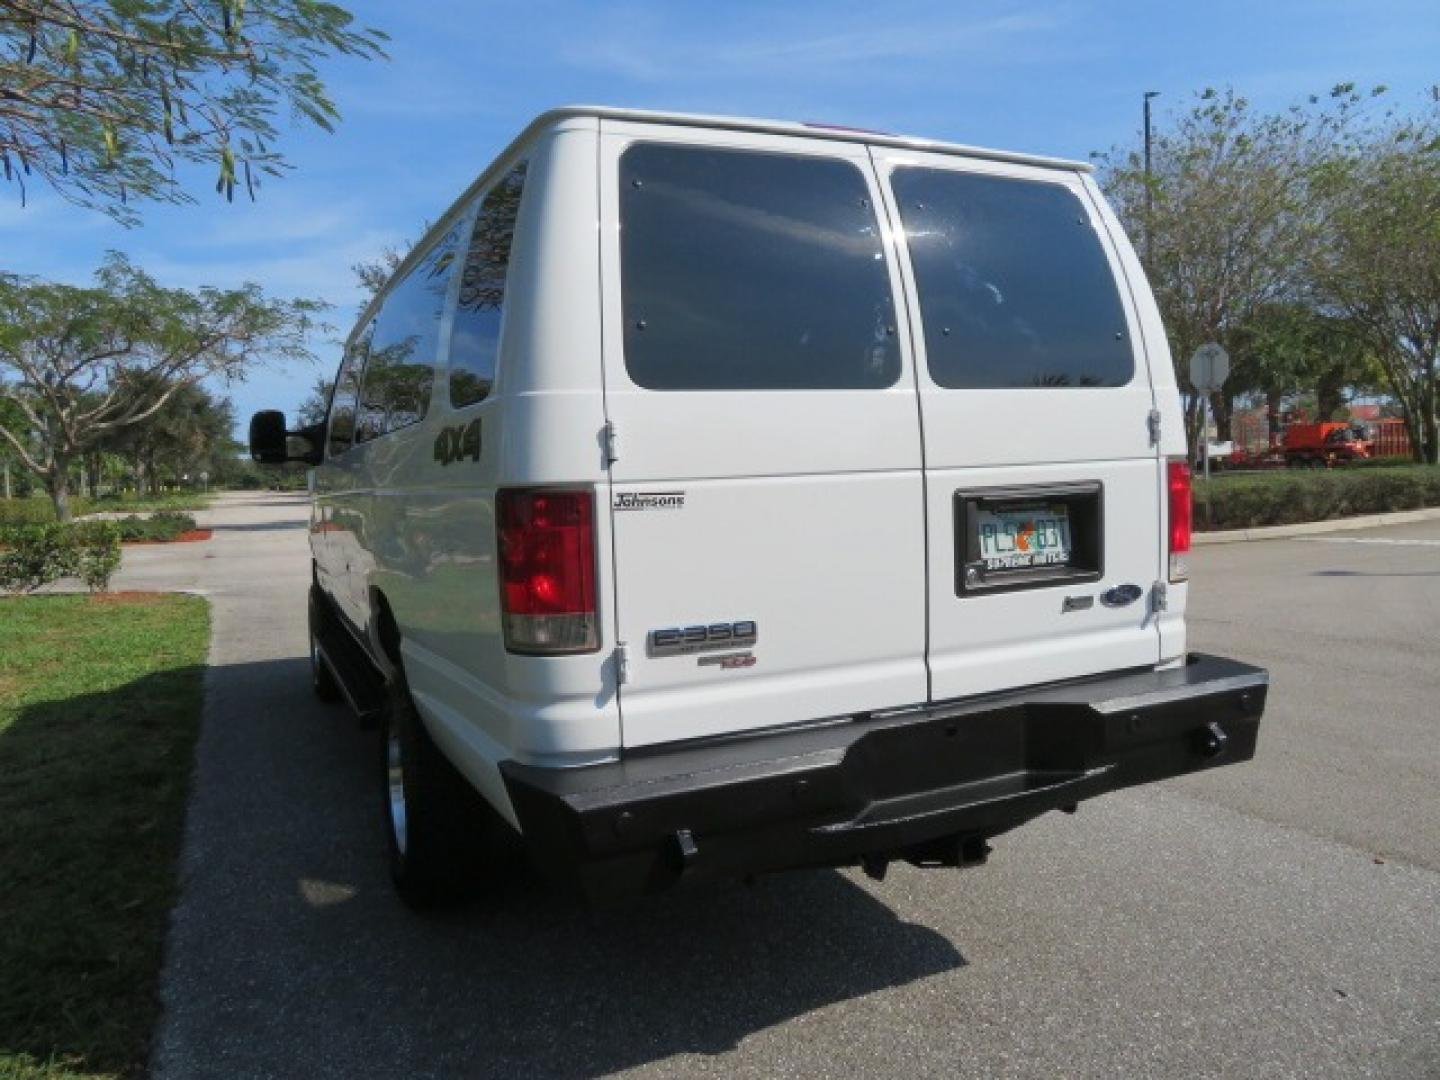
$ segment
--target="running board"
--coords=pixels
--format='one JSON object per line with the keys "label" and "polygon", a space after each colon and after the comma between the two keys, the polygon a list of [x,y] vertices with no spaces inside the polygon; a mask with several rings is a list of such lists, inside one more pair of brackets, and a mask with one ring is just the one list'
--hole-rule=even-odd
{"label": "running board", "polygon": [[335,676],[343,695],[362,726],[369,728],[377,725],[384,707],[386,694],[384,680],[363,649],[331,610],[325,610],[325,617],[315,635],[321,661],[327,665]]}

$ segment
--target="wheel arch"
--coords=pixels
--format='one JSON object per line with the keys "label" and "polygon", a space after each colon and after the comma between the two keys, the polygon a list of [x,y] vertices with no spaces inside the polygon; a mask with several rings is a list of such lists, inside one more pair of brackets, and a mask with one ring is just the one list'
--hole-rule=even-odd
{"label": "wheel arch", "polygon": [[384,591],[372,585],[370,589],[370,617],[368,631],[372,655],[388,680],[397,672],[403,672],[403,660],[401,648],[401,633],[391,605]]}

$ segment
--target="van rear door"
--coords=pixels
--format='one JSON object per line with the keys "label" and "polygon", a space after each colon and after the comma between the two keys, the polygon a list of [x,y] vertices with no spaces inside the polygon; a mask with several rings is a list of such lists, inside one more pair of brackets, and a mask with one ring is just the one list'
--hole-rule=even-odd
{"label": "van rear door", "polygon": [[927,509],[929,660],[932,698],[941,700],[1158,662],[1160,643],[1151,604],[1161,574],[1161,458],[1151,436],[1154,402],[1145,353],[1112,238],[1080,174],[1064,170],[876,147],[874,151],[892,218],[903,235],[902,273],[913,325],[923,433]]}
{"label": "van rear door", "polygon": [[613,432],[611,519],[614,535],[616,632],[628,660],[619,693],[625,746],[635,746],[739,731],[922,701],[926,698],[923,498],[918,410],[898,278],[873,169],[864,145],[754,133],[714,131],[605,120],[600,153],[605,404]]}

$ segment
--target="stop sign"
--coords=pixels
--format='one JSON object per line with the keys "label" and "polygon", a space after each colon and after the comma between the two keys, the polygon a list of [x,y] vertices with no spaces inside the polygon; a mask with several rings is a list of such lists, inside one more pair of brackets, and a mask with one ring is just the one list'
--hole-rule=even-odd
{"label": "stop sign", "polygon": [[1199,347],[1191,358],[1190,367],[1190,380],[1197,390],[1203,393],[1212,393],[1220,390],[1228,376],[1230,367],[1228,354],[1224,348],[1216,343],[1208,343]]}

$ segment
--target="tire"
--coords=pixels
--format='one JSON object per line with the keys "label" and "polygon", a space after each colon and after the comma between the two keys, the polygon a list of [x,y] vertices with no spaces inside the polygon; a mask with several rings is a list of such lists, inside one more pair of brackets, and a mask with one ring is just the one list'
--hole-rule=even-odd
{"label": "tire", "polygon": [[415,708],[401,673],[391,680],[381,726],[380,764],[385,828],[392,881],[403,902],[417,910],[425,910],[496,890],[506,878],[514,848],[513,834],[435,745]]}
{"label": "tire", "polygon": [[323,618],[322,600],[317,594],[317,588],[312,584],[309,599],[309,653],[312,687],[317,698],[323,702],[332,703],[341,700],[342,691],[334,673],[321,657],[317,641],[317,630]]}

